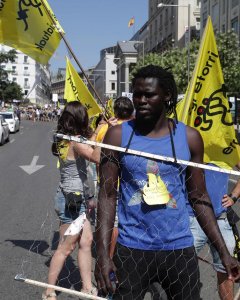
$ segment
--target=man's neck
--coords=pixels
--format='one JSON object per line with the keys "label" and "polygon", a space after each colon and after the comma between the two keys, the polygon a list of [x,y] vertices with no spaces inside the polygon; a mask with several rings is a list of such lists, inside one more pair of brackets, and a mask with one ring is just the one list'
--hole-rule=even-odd
{"label": "man's neck", "polygon": [[166,135],[169,131],[168,126],[168,119],[164,116],[162,117],[161,117],[157,120],[142,120],[136,119],[135,122],[135,128],[141,135],[151,137],[158,137]]}

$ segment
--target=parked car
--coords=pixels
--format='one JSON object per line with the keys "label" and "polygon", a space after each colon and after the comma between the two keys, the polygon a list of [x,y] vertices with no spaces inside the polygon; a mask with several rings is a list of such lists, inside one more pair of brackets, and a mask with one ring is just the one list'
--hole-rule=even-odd
{"label": "parked car", "polygon": [[15,132],[20,130],[20,123],[19,119],[16,114],[15,112],[8,112],[4,111],[6,112],[0,112],[0,115],[2,115],[8,124],[9,126],[10,132],[16,133]]}
{"label": "parked car", "polygon": [[4,143],[9,141],[10,137],[10,132],[8,123],[6,121],[2,115],[0,115],[0,145],[3,145]]}

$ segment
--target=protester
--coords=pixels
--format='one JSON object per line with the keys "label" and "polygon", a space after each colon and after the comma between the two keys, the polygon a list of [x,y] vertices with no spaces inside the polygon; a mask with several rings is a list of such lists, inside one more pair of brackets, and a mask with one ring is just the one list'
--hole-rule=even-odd
{"label": "protester", "polygon": [[[205,172],[205,178],[207,190],[211,200],[218,225],[227,247],[230,254],[233,255],[235,247],[235,241],[233,233],[232,228],[229,223],[227,217],[227,208],[234,204],[234,196],[227,196],[228,188],[229,174],[206,169]],[[219,255],[215,247],[211,244],[206,235],[199,224],[195,215],[190,205],[188,205],[188,209],[190,217],[190,226],[194,239],[194,244],[197,254],[202,250],[204,246],[208,243],[209,245],[213,260],[213,264],[214,268],[217,273],[218,289],[220,299],[233,300],[234,296],[234,285],[233,281],[229,279],[225,269],[221,262]],[[215,164],[209,164],[215,166],[227,169],[230,168],[222,162],[217,164],[215,161]],[[240,196],[240,190],[239,193]]]}
{"label": "protester", "polygon": [[[92,286],[91,275],[91,267],[92,259],[91,254],[92,234],[91,227],[88,216],[88,211],[95,206],[95,202],[94,197],[95,193],[95,189],[89,166],[90,162],[98,163],[100,156],[100,148],[93,148],[88,145],[71,141],[58,141],[53,144],[52,152],[58,155],[60,164],[60,184],[55,199],[55,209],[60,220],[60,239],[58,247],[52,258],[48,275],[48,284],[55,285],[60,272],[66,259],[72,252],[78,243],[79,248],[78,255],[78,261],[82,283],[82,291],[86,293],[96,295],[98,291]],[[85,107],[77,101],[73,101],[68,103],[65,108],[59,119],[57,127],[57,132],[74,136],[80,135],[86,138],[92,137],[92,131],[88,124],[88,115]],[[56,299],[56,295],[53,289],[48,288],[41,298],[51,300]]]}
{"label": "protester", "polygon": [[[95,274],[99,289],[104,293],[115,293],[112,299],[143,299],[146,292],[152,282],[160,282],[169,299],[200,299],[200,291],[198,262],[193,243],[193,237],[190,230],[188,213],[186,205],[186,195],[187,195],[201,225],[211,242],[216,248],[227,271],[229,279],[236,280],[240,278],[240,269],[237,260],[231,257],[219,230],[206,189],[202,169],[133,155],[127,153],[127,148],[136,150],[180,159],[197,163],[203,163],[203,144],[200,134],[194,129],[166,117],[166,114],[175,113],[177,94],[176,84],[171,73],[157,66],[149,65],[139,70],[135,75],[132,82],[133,90],[133,101],[135,108],[135,119],[110,128],[104,139],[104,143],[126,148],[124,153],[108,149],[102,149],[100,168],[100,185],[97,220],[96,236],[97,242],[97,262],[95,270]],[[118,175],[120,180],[119,200],[118,204],[119,232],[117,247],[112,261],[109,254],[109,248],[114,221],[117,195]],[[117,276],[113,285],[114,271]]]}

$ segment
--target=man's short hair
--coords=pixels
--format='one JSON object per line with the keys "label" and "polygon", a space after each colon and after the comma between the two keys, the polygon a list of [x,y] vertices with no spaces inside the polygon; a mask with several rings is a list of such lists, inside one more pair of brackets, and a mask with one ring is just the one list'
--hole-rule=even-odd
{"label": "man's short hair", "polygon": [[166,69],[163,68],[159,66],[150,64],[146,66],[139,69],[134,75],[134,76],[132,80],[132,86],[134,87],[135,83],[138,78],[157,78],[159,83],[159,85],[166,93],[170,93],[171,94],[171,98],[170,99],[166,104],[167,114],[171,114],[173,111],[175,114],[175,109],[177,101],[177,96],[178,96],[176,83],[174,79],[173,74]]}
{"label": "man's short hair", "polygon": [[115,117],[122,120],[126,120],[130,119],[133,113],[134,109],[134,107],[132,101],[127,97],[120,97],[115,100],[113,108],[114,109],[114,113]]}

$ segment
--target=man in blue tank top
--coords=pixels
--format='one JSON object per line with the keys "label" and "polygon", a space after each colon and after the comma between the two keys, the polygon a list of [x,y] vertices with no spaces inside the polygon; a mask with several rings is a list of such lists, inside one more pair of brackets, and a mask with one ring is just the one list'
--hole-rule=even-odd
{"label": "man in blue tank top", "polygon": [[[231,280],[236,280],[240,279],[240,269],[237,260],[231,257],[218,228],[209,197],[206,190],[203,173],[199,168],[187,167],[174,162],[163,161],[130,154],[103,148],[100,166],[100,185],[96,234],[97,240],[97,261],[95,274],[99,289],[105,294],[113,293],[113,299],[143,299],[146,292],[152,282],[160,282],[169,299],[181,300],[200,299],[200,291],[198,263],[193,243],[193,239],[189,226],[189,219],[186,204],[186,195],[198,216],[198,220],[211,242],[216,248]],[[177,90],[175,81],[171,73],[157,66],[150,65],[138,70],[133,79],[133,101],[136,113],[136,119],[110,128],[104,139],[104,143],[140,151],[199,163],[203,163],[203,144],[200,134],[194,129],[166,117],[166,115],[174,113],[177,99]],[[118,176],[120,180],[120,188],[118,198],[118,205],[119,231],[118,242],[113,260],[109,257],[109,248],[114,221],[117,194]]]}

